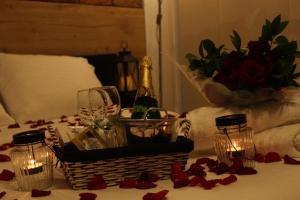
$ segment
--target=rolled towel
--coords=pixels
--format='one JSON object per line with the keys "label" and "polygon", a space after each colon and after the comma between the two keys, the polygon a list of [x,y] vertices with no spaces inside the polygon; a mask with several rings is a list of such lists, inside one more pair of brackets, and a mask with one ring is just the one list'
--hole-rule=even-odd
{"label": "rolled towel", "polygon": [[266,130],[262,132],[258,133],[254,135],[254,142],[258,153],[265,154],[272,151],[276,152],[283,156],[287,154],[290,156],[295,157],[300,157],[300,123],[299,123],[291,125],[287,125]]}
{"label": "rolled towel", "polygon": [[249,107],[239,107],[235,106],[227,107],[202,107],[191,111],[187,113],[187,119],[191,121],[191,131],[195,144],[195,150],[205,150],[213,148],[214,136],[217,130],[215,123],[215,118],[221,116],[232,114],[243,113],[247,115],[247,123],[249,127],[253,128],[255,134],[256,133],[275,127],[288,124],[292,124],[300,122],[300,102],[300,97],[298,96],[294,100],[287,103],[276,101],[268,101],[248,106]]}

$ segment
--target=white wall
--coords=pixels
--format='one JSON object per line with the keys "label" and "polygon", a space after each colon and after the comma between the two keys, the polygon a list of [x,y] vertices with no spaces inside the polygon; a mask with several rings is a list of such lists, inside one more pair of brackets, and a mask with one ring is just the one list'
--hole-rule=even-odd
{"label": "white wall", "polygon": [[[229,36],[233,29],[238,31],[242,38],[242,45],[246,46],[249,39],[256,39],[260,33],[262,25],[266,18],[272,19],[280,13],[284,20],[290,20],[290,24],[284,33],[290,39],[296,40],[300,43],[300,8],[300,0],[242,0],[163,0],[163,7],[164,14],[163,23],[163,30],[164,34],[163,38],[164,44],[163,51],[164,55],[163,76],[164,79],[163,84],[164,98],[163,106],[176,111],[181,112],[187,111],[200,106],[207,105],[204,100],[184,77],[178,73],[175,66],[170,62],[170,58],[183,64],[187,64],[184,57],[187,52],[197,53],[200,40],[207,38],[213,39],[217,45],[225,44],[228,48],[232,48]],[[147,4],[145,4],[146,14],[146,20],[149,20],[149,10],[153,13],[157,10],[147,9]],[[156,31],[147,22],[147,30]],[[147,41],[152,44],[151,38],[146,35]],[[144,0],[147,2],[157,2],[154,0]],[[150,52],[149,48],[146,49]]]}

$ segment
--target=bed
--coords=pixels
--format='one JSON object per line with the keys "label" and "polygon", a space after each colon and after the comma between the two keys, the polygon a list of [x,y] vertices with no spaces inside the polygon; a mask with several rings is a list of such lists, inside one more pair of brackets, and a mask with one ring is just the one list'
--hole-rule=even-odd
{"label": "bed", "polygon": [[[4,143],[11,142],[13,134],[21,131],[44,128],[48,131],[53,130],[57,124],[74,122],[74,114],[76,117],[76,90],[101,86],[101,84],[95,75],[92,67],[84,58],[68,56],[24,55],[10,54],[0,53],[0,90],[1,96],[0,119],[0,144]],[[257,200],[276,199],[283,199],[296,200],[300,199],[300,194],[298,190],[300,183],[300,167],[297,165],[287,165],[282,162],[257,164],[256,168],[259,174],[246,176],[238,176],[238,181],[227,186],[220,185],[210,190],[205,190],[199,186],[174,189],[173,184],[170,180],[159,181],[156,188],[148,190],[128,189],[121,189],[117,187],[110,187],[104,190],[90,191],[98,195],[98,199],[111,199],[136,200],[141,199],[148,192],[156,192],[166,189],[170,191],[167,195],[167,199],[172,200],[191,199],[226,199],[230,200],[237,199],[253,199]],[[52,191],[51,195],[42,199],[79,199],[78,194],[83,191],[76,191],[72,190],[65,180],[61,169],[55,168],[54,172],[55,176],[54,185],[49,189]],[[20,200],[31,199],[31,192],[18,192],[15,180],[8,182],[4,181],[0,181],[0,192],[5,190],[6,194],[3,199],[16,199]],[[207,156],[202,154],[194,153],[188,161],[189,164],[193,163],[197,158]],[[4,169],[12,169],[10,162],[0,162],[0,172]],[[44,120],[44,123],[35,127],[30,123],[25,123],[29,120]],[[228,175],[223,175],[217,176],[208,172],[208,178],[222,178]],[[9,150],[0,151],[1,154],[9,154]],[[53,124],[47,124],[50,120]]]}

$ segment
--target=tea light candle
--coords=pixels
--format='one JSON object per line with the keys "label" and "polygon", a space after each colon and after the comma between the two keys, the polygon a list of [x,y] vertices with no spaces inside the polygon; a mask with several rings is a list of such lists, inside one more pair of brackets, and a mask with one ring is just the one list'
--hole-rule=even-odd
{"label": "tea light candle", "polygon": [[229,155],[230,158],[233,159],[238,158],[242,158],[244,154],[245,150],[239,145],[238,144],[238,143],[233,141],[231,146],[230,148],[226,150]]}
{"label": "tea light candle", "polygon": [[24,170],[25,174],[28,175],[32,175],[37,174],[43,172],[43,164],[41,162],[37,162],[34,160],[30,160],[29,159],[28,164]]}

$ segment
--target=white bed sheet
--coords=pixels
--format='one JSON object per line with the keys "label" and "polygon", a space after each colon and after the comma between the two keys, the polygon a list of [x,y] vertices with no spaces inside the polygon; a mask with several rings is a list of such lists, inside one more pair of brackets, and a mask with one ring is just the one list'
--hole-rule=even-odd
{"label": "white bed sheet", "polygon": [[[197,200],[201,199],[206,200],[262,200],[284,200],[300,200],[300,192],[299,188],[300,184],[300,166],[287,165],[280,162],[277,163],[261,164],[257,162],[256,167],[258,174],[245,176],[238,176],[238,181],[227,186],[223,186],[219,185],[211,190],[205,190],[198,186],[194,187],[188,187],[177,189],[173,189],[173,185],[170,180],[158,181],[158,187],[149,190],[127,189],[120,189],[117,187],[110,187],[104,190],[92,191],[84,191],[87,192],[92,192],[98,195],[97,199],[106,200],[141,200],[144,194],[148,192],[156,192],[165,189],[169,190],[167,197],[168,200]],[[39,198],[44,200],[51,199],[59,200],[66,199],[79,199],[78,193],[84,192],[82,190],[76,191],[72,190],[64,179],[62,171],[59,169],[55,169],[54,174],[55,178],[53,187],[49,188],[52,192],[50,196]],[[27,200],[31,199],[31,192],[22,192],[18,191],[16,182],[14,180],[9,182],[0,181],[0,191],[6,191],[7,193],[2,200],[10,200],[14,199],[23,200]],[[29,129],[29,125],[27,125],[17,129],[7,129],[7,127],[0,127],[0,144],[11,141],[13,133],[24,131]],[[4,169],[12,169],[10,162],[0,162],[0,172]],[[217,176],[208,172],[208,179],[218,177],[219,179],[228,175]],[[198,156],[194,158],[190,158],[189,163],[193,163]],[[9,154],[9,150],[5,151],[1,151],[0,154]]]}

